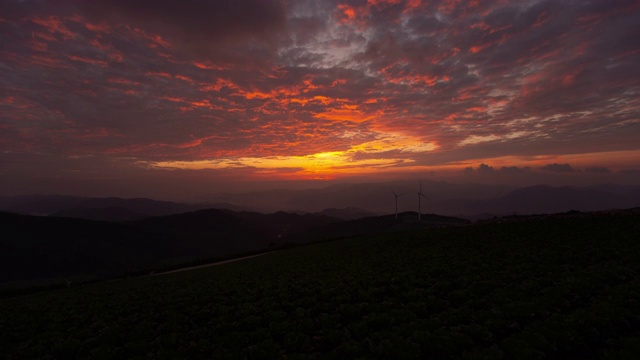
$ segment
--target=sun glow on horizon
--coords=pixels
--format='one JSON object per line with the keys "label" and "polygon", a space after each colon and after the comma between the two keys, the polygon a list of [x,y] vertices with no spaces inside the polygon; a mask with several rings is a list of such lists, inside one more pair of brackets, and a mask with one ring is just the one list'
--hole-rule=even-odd
{"label": "sun glow on horizon", "polygon": [[[280,156],[224,158],[208,160],[139,162],[139,165],[152,169],[167,170],[249,170],[251,178],[291,179],[289,180],[318,179],[328,180],[349,176],[362,176],[372,174],[390,176],[399,174],[435,172],[443,174],[462,171],[466,168],[478,166],[480,164],[490,164],[497,170],[502,168],[539,169],[551,162],[556,163],[572,162],[586,168],[592,165],[590,160],[597,159],[605,160],[613,156],[621,159],[621,169],[626,161],[640,159],[640,153],[636,150],[586,154],[575,154],[536,156],[508,156],[462,161],[456,161],[444,164],[422,165],[411,157],[393,156],[375,156],[375,148],[369,147],[368,158],[361,158],[361,147],[354,147],[346,151],[331,151],[299,156]],[[427,149],[436,145],[425,145]],[[575,172],[581,172],[578,167]]]}
{"label": "sun glow on horizon", "polygon": [[339,151],[327,151],[304,155],[295,155],[267,156],[261,157],[249,156],[227,157],[207,160],[149,161],[142,162],[138,164],[149,168],[175,170],[191,170],[250,169],[259,174],[268,173],[274,175],[279,174],[286,177],[296,177],[305,178],[309,176],[326,175],[368,174],[392,170],[414,164],[416,154],[431,152],[439,148],[438,144],[431,142],[426,142],[417,137],[390,132],[378,133],[377,139],[350,146],[349,150]]}
{"label": "sun glow on horizon", "polygon": [[229,158],[209,160],[144,162],[146,166],[158,169],[190,170],[247,168],[254,169],[257,174],[266,171],[271,174],[278,173],[296,177],[307,177],[304,175],[360,173],[369,172],[381,167],[388,167],[404,162],[412,162],[412,160],[402,159],[369,159],[359,160],[353,158],[353,154],[343,151],[333,151],[301,156],[282,156]]}

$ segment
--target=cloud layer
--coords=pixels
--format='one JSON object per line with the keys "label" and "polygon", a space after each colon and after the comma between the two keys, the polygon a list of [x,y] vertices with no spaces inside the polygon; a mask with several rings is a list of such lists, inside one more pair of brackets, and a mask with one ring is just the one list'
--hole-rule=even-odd
{"label": "cloud layer", "polygon": [[308,1],[142,1],[8,0],[0,3],[0,148],[5,174],[36,173],[48,163],[54,173],[105,176],[107,169],[117,174],[164,169],[212,169],[247,178],[330,178],[356,174],[401,173],[463,168],[487,162],[505,173],[527,167],[550,172],[583,171],[598,175],[640,167],[640,48],[637,37],[640,32],[640,1],[430,1],[412,0]]}

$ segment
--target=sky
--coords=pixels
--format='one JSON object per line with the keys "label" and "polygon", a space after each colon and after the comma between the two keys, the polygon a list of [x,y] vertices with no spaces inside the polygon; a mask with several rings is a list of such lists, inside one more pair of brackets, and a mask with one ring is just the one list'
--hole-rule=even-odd
{"label": "sky", "polygon": [[429,178],[468,181],[520,181],[581,183],[614,182],[640,183],[640,0],[553,1],[461,0],[183,0],[179,1],[105,0],[0,0],[0,195],[47,193],[94,195],[178,197],[190,194],[248,190],[276,186],[303,187],[350,181]]}

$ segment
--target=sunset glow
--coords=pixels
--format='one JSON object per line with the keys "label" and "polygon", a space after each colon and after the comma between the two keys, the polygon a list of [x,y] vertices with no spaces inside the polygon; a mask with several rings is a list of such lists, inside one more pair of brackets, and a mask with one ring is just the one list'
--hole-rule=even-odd
{"label": "sunset glow", "polygon": [[370,175],[415,177],[425,173],[465,176],[464,169],[484,164],[496,169],[505,167],[547,174],[550,164],[565,164],[578,172],[627,181],[640,172],[640,2],[636,0],[571,2],[565,1],[451,1],[447,0],[291,1],[105,1],[64,0],[53,2],[7,0],[0,3],[0,164],[5,193],[55,191],[42,186],[53,180],[153,178],[171,172],[185,184],[203,174],[228,181],[338,179]]}

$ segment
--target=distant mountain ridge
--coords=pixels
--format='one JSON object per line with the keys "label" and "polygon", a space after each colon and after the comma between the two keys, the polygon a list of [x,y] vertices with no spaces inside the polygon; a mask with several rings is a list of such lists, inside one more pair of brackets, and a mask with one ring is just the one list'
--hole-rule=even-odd
{"label": "distant mountain ridge", "polygon": [[140,220],[149,217],[149,215],[136,212],[125,207],[117,206],[108,207],[88,208],[83,207],[60,210],[47,215],[49,216],[73,218],[102,221],[120,222]]}
{"label": "distant mountain ridge", "polygon": [[[109,198],[87,198],[68,196],[24,196],[0,197],[0,210],[22,214],[59,216],[111,221],[133,221],[148,217],[177,214],[212,208],[271,213],[282,211],[301,214],[307,213],[330,216],[346,220],[395,213],[395,199],[391,191],[404,194],[398,200],[398,212],[417,211],[417,183],[404,181],[370,184],[339,184],[320,189],[296,190],[274,190],[235,194],[222,194],[201,198],[199,203],[182,203],[139,198],[135,199]],[[429,197],[422,202],[422,212],[453,216],[461,216],[472,219],[515,214],[553,213],[572,210],[587,211],[628,208],[640,205],[640,186],[609,184],[579,187],[541,185],[519,188],[497,185],[468,184],[464,185],[433,181],[423,181],[423,192]]]}
{"label": "distant mountain ridge", "polygon": [[[292,243],[301,243],[362,235],[421,229],[440,226],[465,225],[467,220],[424,211],[420,223],[416,212],[407,211],[394,215],[373,216],[344,220],[326,214],[358,217],[367,214],[365,210],[353,208],[331,209],[317,213],[293,213],[281,211],[269,214],[221,209],[206,209],[118,222],[111,222],[55,216],[34,216],[0,212],[0,225],[4,231],[0,241],[0,286],[3,282],[80,276],[102,278],[216,258],[222,258],[243,253],[273,249]],[[514,209],[526,208],[532,213],[600,210],[624,207],[623,197],[632,202],[636,200],[633,195],[637,188],[622,189],[617,197],[598,189],[540,186],[515,190],[494,199],[468,201],[469,211],[488,210],[487,217],[494,213],[515,214]],[[105,208],[86,208],[78,215],[121,218],[139,216],[131,208],[146,212],[155,202],[149,199],[123,199],[111,198],[88,201],[82,198],[53,197],[54,201],[37,203],[38,198],[31,197],[29,206],[21,208],[52,209],[56,206],[98,205],[103,204]],[[181,211],[189,207],[178,203],[160,202],[157,212]],[[117,204],[134,205],[127,208],[112,206]],[[65,212],[73,213],[73,208]]]}
{"label": "distant mountain ridge", "polygon": [[104,209],[108,208],[115,209],[119,208],[135,214],[135,216],[161,216],[184,212],[194,211],[211,206],[207,204],[189,204],[156,200],[145,198],[123,198],[113,197],[97,198],[70,196],[48,195],[29,195],[27,196],[20,196],[0,197],[0,210],[15,213],[33,215],[47,215],[64,214],[64,213],[77,215],[83,209]]}
{"label": "distant mountain ridge", "polygon": [[352,220],[369,217],[378,216],[382,215],[382,214],[365,210],[363,209],[352,207],[348,207],[340,209],[336,208],[328,208],[313,214],[319,215],[323,215],[337,218],[345,220]]}
{"label": "distant mountain ridge", "polygon": [[491,216],[498,216],[514,214],[544,214],[564,212],[572,210],[589,211],[631,208],[640,205],[640,187],[634,187],[622,192],[613,191],[609,192],[601,188],[556,187],[547,185],[537,185],[512,191],[503,196],[492,199],[472,201],[463,199],[454,199],[442,204],[443,213],[459,212],[461,214],[485,214],[485,217]]}
{"label": "distant mountain ridge", "polygon": [[[586,211],[629,208],[640,205],[640,186],[628,185],[606,184],[585,187],[538,185],[519,188],[502,185],[472,184],[458,184],[436,181],[422,181],[423,192],[430,198],[422,202],[422,211],[452,216],[476,217],[479,213],[488,216],[498,216],[516,213],[526,214],[559,212],[573,210]],[[414,181],[398,181],[394,182],[369,184],[339,184],[320,189],[263,191],[237,194],[222,194],[202,198],[211,201],[224,201],[242,206],[248,206],[268,212],[273,209],[286,210],[299,210],[316,213],[333,208],[357,208],[376,214],[392,214],[395,209],[395,199],[392,190],[403,195],[398,200],[398,208],[400,212],[417,211],[417,193],[418,183]]]}

